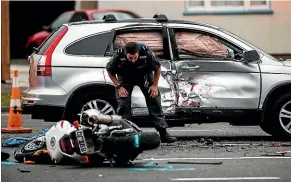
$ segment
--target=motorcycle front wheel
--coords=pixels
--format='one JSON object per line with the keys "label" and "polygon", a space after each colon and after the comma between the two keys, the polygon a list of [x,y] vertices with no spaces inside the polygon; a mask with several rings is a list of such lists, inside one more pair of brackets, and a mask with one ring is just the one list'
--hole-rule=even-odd
{"label": "motorcycle front wheel", "polygon": [[[42,151],[46,150],[46,142],[38,139],[34,139],[36,140],[29,141],[23,144],[17,149],[15,150],[14,155],[15,160],[16,160],[21,163],[22,163],[26,160],[30,160],[35,162],[38,163],[46,163],[51,161],[51,160],[48,154]],[[38,154],[37,151],[40,151]],[[44,155],[39,155],[42,154]]]}

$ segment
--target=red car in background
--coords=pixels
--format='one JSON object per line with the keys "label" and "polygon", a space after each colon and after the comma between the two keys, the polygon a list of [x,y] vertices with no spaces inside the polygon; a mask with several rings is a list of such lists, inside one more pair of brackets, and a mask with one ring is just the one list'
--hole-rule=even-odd
{"label": "red car in background", "polygon": [[36,33],[29,37],[27,41],[26,46],[27,54],[31,54],[33,50],[33,47],[39,47],[44,40],[57,28],[63,24],[85,20],[102,20],[103,16],[107,14],[112,14],[119,20],[124,19],[137,18],[141,18],[141,17],[133,12],[127,10],[115,9],[92,9],[88,10],[82,10],[68,11],[63,13],[54,20],[51,25],[47,26],[43,26],[44,30]]}

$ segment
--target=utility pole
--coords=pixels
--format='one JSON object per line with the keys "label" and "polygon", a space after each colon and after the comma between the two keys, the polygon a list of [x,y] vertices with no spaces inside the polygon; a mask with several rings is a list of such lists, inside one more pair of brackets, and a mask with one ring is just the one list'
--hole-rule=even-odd
{"label": "utility pole", "polygon": [[9,5],[9,1],[1,1],[1,44],[1,82],[4,82],[10,80],[10,31],[10,24],[9,9],[10,9]]}

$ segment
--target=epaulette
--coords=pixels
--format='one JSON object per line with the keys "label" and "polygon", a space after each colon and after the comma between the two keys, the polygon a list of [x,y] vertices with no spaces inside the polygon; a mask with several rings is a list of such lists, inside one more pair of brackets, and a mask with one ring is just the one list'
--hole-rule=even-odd
{"label": "epaulette", "polygon": [[140,44],[139,46],[141,51],[142,50],[144,51],[148,50],[148,46],[144,44]]}
{"label": "epaulette", "polygon": [[124,50],[122,46],[121,48],[117,49],[117,53],[120,54],[121,54],[125,51]]}

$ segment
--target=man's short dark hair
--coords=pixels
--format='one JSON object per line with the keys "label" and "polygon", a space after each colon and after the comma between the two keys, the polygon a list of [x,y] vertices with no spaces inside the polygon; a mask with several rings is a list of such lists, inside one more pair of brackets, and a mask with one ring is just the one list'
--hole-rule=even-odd
{"label": "man's short dark hair", "polygon": [[137,43],[135,42],[130,42],[125,45],[125,49],[126,53],[133,54],[135,54],[139,52],[139,47]]}

